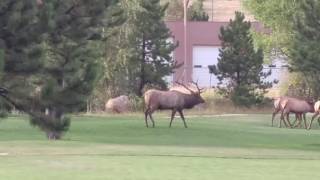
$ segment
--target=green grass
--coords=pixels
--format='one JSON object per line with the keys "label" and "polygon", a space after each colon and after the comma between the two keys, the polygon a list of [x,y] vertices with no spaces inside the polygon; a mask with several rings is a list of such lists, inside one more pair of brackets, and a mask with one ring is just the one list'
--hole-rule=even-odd
{"label": "green grass", "polygon": [[14,180],[18,179],[31,180],[71,179],[84,180],[90,179],[133,180],[156,180],[161,179],[188,180],[199,179],[204,180],[223,179],[282,179],[299,180],[304,179],[313,180],[320,179],[320,129],[316,123],[310,132],[303,129],[290,129],[270,127],[270,115],[205,116],[198,116],[186,117],[189,128],[185,129],[179,117],[174,122],[172,128],[168,128],[169,120],[164,114],[155,114],[156,128],[145,128],[142,115],[107,116],[103,117],[87,116],[73,117],[71,128],[61,141],[48,141],[42,132],[35,128],[30,126],[26,118],[22,117],[13,117],[0,122],[0,180]]}

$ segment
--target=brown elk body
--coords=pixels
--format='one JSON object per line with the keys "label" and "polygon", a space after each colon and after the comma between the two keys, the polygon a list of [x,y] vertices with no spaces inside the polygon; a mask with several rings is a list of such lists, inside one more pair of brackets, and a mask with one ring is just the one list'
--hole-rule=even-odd
{"label": "brown elk body", "polygon": [[[274,101],[274,109],[272,115],[272,121],[271,123],[272,127],[274,123],[274,119],[276,115],[280,112],[282,112],[283,109],[282,108],[281,103],[287,99],[291,98],[289,97],[282,96],[282,97],[275,98]],[[296,113],[295,115],[296,119],[297,122],[297,119],[302,118],[302,116],[301,118],[302,114]],[[281,127],[281,119],[279,122],[279,127]],[[290,114],[286,115],[289,116],[289,115]]]}
{"label": "brown elk body", "polygon": [[[312,123],[315,118],[320,114],[320,101],[317,101],[314,105],[314,113],[315,111],[314,115],[313,115],[310,123],[308,129],[311,129]],[[318,122],[320,126],[320,122],[318,118]]]}
{"label": "brown elk body", "polygon": [[[310,112],[314,112],[314,104],[311,102],[294,98],[289,98],[284,100],[280,103],[283,110],[282,111],[282,115],[281,119],[285,122],[284,117],[287,117],[287,123],[288,121],[290,128],[291,126],[291,125],[289,121],[288,116],[289,113],[304,114]],[[305,116],[304,117],[304,122],[305,128],[307,128]],[[299,123],[301,123],[301,118]]]}
{"label": "brown elk body", "polygon": [[106,104],[105,105],[105,110],[117,113],[121,113],[129,111],[130,105],[129,97],[124,95],[122,95],[108,100]]}
{"label": "brown elk body", "polygon": [[177,91],[174,90],[170,91],[163,91],[152,89],[147,91],[144,95],[145,105],[146,108],[145,113],[145,121],[147,128],[148,126],[148,121],[147,123],[148,115],[151,120],[153,124],[153,128],[155,126],[154,119],[153,121],[152,113],[156,110],[172,110],[171,118],[169,127],[171,127],[172,122],[175,116],[175,113],[178,111],[182,120],[184,124],[185,128],[187,128],[187,126],[183,113],[183,109],[189,109],[193,108],[196,104],[204,103],[204,101],[200,94],[202,90],[198,89],[200,91],[196,92],[195,92],[191,90],[186,87],[191,93],[192,94],[187,94]]}

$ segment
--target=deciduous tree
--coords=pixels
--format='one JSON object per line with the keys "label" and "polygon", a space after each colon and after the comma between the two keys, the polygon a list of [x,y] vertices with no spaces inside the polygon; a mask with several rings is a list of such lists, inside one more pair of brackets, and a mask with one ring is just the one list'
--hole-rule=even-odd
{"label": "deciduous tree", "polygon": [[250,11],[259,22],[263,23],[266,27],[271,29],[271,34],[254,33],[255,42],[261,47],[263,47],[266,56],[273,55],[279,55],[279,53],[283,55],[288,55],[288,50],[291,45],[293,32],[293,16],[299,13],[299,0],[244,0],[245,7]]}

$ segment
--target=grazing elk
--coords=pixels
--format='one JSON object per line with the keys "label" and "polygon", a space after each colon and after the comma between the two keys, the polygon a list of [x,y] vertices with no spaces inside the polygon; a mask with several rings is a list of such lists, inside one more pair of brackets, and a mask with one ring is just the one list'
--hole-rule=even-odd
{"label": "grazing elk", "polygon": [[202,89],[199,88],[197,84],[197,83],[192,82],[196,85],[197,91],[197,92],[194,91],[182,84],[178,83],[176,83],[182,86],[190,92],[190,94],[186,94],[175,90],[167,91],[163,91],[152,89],[145,92],[144,97],[146,110],[145,111],[145,119],[146,127],[148,127],[148,121],[147,123],[148,115],[152,122],[154,128],[155,124],[152,115],[153,112],[158,109],[161,110],[171,109],[172,110],[171,119],[169,127],[171,127],[172,122],[175,116],[175,113],[178,111],[182,120],[184,124],[185,128],[187,128],[187,126],[183,113],[183,109],[190,109],[194,107],[196,105],[205,102],[203,98],[201,97]]}
{"label": "grazing elk", "polygon": [[[280,103],[282,110],[283,108],[282,113],[281,120],[285,121],[284,117],[287,117],[287,122],[288,122],[290,127],[292,127],[289,120],[288,115],[290,112],[293,113],[304,114],[310,112],[314,112],[314,104],[315,103],[304,100],[302,100],[294,98],[289,98],[284,100]],[[305,116],[304,117],[304,122],[305,128],[307,128]],[[299,125],[300,124],[301,124],[302,119],[300,115]]]}
{"label": "grazing elk", "polygon": [[[314,112],[315,112],[313,116],[312,117],[311,121],[308,127],[308,129],[311,129],[312,123],[314,119],[315,118],[319,115],[320,111],[320,101],[317,101],[314,105]],[[318,122],[320,126],[320,121],[318,118]]]}
{"label": "grazing elk", "polygon": [[[281,102],[285,100],[290,98],[291,97],[287,97],[283,96],[284,97],[279,97],[274,99],[274,109],[272,115],[272,120],[271,124],[273,128],[274,120],[275,116],[280,112],[282,112]],[[296,120],[297,122],[297,120],[300,116],[300,119],[302,114],[297,113],[295,114]],[[279,122],[279,129],[281,126],[281,119]],[[289,117],[289,114],[288,115]]]}
{"label": "grazing elk", "polygon": [[129,97],[125,95],[121,95],[121,96],[116,97],[108,100],[106,104],[105,105],[105,110],[117,113],[122,113],[128,111],[129,111],[130,105]]}

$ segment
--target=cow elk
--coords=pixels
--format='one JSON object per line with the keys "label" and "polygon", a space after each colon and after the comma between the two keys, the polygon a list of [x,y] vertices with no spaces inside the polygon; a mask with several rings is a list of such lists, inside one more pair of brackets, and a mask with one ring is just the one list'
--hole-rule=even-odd
{"label": "cow elk", "polygon": [[[295,98],[289,98],[282,101],[281,102],[282,113],[281,120],[285,121],[284,117],[287,117],[287,122],[288,122],[290,127],[292,127],[292,125],[291,125],[288,117],[289,113],[304,114],[310,112],[314,112],[314,103],[309,101],[297,99]],[[307,128],[305,116],[304,117],[304,122],[305,128]],[[300,119],[299,124],[301,124],[302,119],[300,115]]]}
{"label": "cow elk", "polygon": [[[308,127],[308,129],[311,129],[312,123],[315,118],[320,114],[320,101],[317,101],[314,105],[314,112],[315,112],[313,116],[312,117],[311,121]],[[318,118],[318,122],[320,126],[320,121]]]}
{"label": "cow elk", "polygon": [[130,106],[130,102],[129,97],[125,95],[121,95],[121,96],[116,97],[108,100],[106,104],[105,105],[105,109],[106,111],[110,111],[116,113],[121,113],[129,111]]}
{"label": "cow elk", "polygon": [[[287,97],[283,96],[281,97],[275,98],[274,101],[273,106],[274,104],[274,109],[272,115],[272,120],[271,125],[273,128],[274,120],[275,116],[280,112],[282,112],[283,109],[282,108],[281,104],[284,100],[285,101],[291,97]],[[297,122],[298,118],[303,118],[301,116],[303,115],[301,114],[297,113],[295,114],[296,120]],[[282,122],[280,119],[279,124],[279,129],[281,126],[281,122]],[[286,123],[285,125],[287,125]],[[288,115],[289,117],[289,114]]]}
{"label": "cow elk", "polygon": [[146,110],[145,111],[145,119],[146,127],[148,127],[148,115],[151,120],[154,128],[155,124],[153,119],[152,114],[155,110],[167,110],[171,109],[172,110],[170,123],[169,127],[171,127],[171,125],[177,111],[178,111],[182,120],[184,124],[184,127],[187,128],[187,126],[183,113],[183,109],[190,109],[194,107],[196,105],[205,102],[201,95],[203,89],[198,88],[198,84],[193,82],[197,89],[197,93],[185,85],[177,82],[180,85],[190,92],[190,94],[183,93],[175,90],[164,91],[153,89],[146,91],[144,95],[145,105]]}

